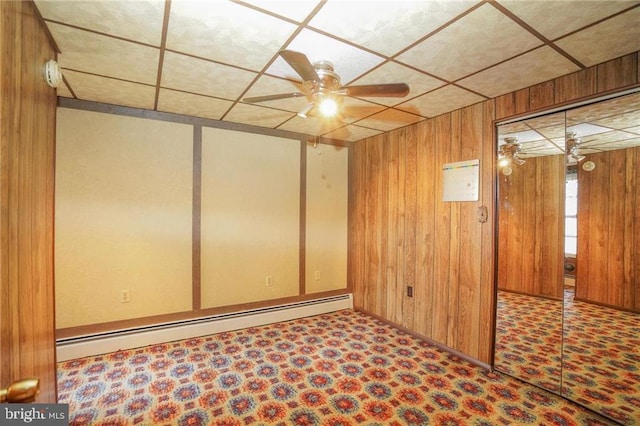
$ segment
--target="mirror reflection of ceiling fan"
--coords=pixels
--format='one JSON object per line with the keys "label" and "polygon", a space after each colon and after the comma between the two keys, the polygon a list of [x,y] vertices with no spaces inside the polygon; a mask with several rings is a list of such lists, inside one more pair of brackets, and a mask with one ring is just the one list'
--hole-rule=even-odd
{"label": "mirror reflection of ceiling fan", "polygon": [[511,164],[514,163],[518,165],[524,164],[527,161],[519,157],[523,146],[518,142],[518,137],[505,137],[504,139],[505,143],[499,147],[499,165],[502,169],[502,173],[506,176],[510,175],[512,172]]}
{"label": "mirror reflection of ceiling fan", "polygon": [[333,64],[328,61],[319,61],[312,64],[304,54],[289,50],[283,50],[278,53],[296,72],[303,79],[300,83],[302,87],[302,92],[283,93],[279,94],[244,98],[243,102],[254,103],[297,97],[306,97],[310,102],[305,108],[298,112],[298,116],[305,118],[316,113],[325,118],[335,117],[339,112],[341,101],[344,96],[355,97],[402,97],[407,96],[411,88],[405,83],[341,86],[339,75],[334,72]]}

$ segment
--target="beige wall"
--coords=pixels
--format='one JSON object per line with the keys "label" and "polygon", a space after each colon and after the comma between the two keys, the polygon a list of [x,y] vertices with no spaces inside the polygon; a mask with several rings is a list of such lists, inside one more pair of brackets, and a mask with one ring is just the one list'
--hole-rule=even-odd
{"label": "beige wall", "polygon": [[[191,310],[192,238],[192,130],[190,126],[105,114],[58,108],[57,124],[55,246],[56,326],[60,328]],[[121,290],[130,291],[130,303],[120,303]]]}
{"label": "beige wall", "polygon": [[346,288],[347,274],[347,228],[348,206],[348,149],[325,145],[307,146],[306,224],[306,291],[309,293]]}
{"label": "beige wall", "polygon": [[[298,140],[213,128],[68,108],[58,108],[56,182],[56,325],[66,336],[74,335],[73,328],[108,323],[100,329],[119,328],[128,320],[139,320],[135,324],[152,323],[157,315],[176,314],[192,317],[253,302],[268,302],[301,295],[301,260],[306,260],[306,294],[346,288],[348,149],[324,145],[308,148]],[[131,299],[127,304],[120,301],[121,290],[129,290]],[[201,166],[195,168],[195,188],[201,202],[194,204],[194,164]],[[201,140],[201,152],[194,150]]]}
{"label": "beige wall", "polygon": [[[201,264],[202,308],[217,307],[297,295],[299,286],[300,176],[300,141],[204,127],[202,135],[202,175]],[[272,285],[266,286],[267,276],[271,277]]]}

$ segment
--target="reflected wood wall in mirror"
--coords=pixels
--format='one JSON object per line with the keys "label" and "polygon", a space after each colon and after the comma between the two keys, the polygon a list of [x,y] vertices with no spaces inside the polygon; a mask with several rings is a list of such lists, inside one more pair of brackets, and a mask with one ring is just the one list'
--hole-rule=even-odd
{"label": "reflected wood wall in mirror", "polygon": [[565,168],[564,145],[564,113],[558,113],[498,126],[498,147],[500,171],[498,181],[498,254],[497,286],[498,290],[495,353],[495,367],[499,370],[557,393],[561,392],[562,299],[563,295],[564,183]]}
{"label": "reflected wood wall in mirror", "polygon": [[578,250],[581,262],[577,265],[576,299],[619,309],[640,313],[640,291],[638,278],[640,274],[640,216],[638,208],[640,181],[640,175],[636,169],[636,164],[640,164],[640,147],[634,147],[588,154],[585,161],[592,161],[595,167],[591,172],[578,167]]}
{"label": "reflected wood wall in mirror", "polygon": [[[632,93],[557,113],[498,126],[498,157],[511,157],[506,173],[498,171],[498,251],[495,368],[573,400],[624,425],[640,424],[640,173],[636,170],[640,160],[640,93]],[[575,272],[564,271],[569,255],[576,266]],[[578,173],[564,173],[565,165]],[[502,147],[510,143],[518,146]]]}

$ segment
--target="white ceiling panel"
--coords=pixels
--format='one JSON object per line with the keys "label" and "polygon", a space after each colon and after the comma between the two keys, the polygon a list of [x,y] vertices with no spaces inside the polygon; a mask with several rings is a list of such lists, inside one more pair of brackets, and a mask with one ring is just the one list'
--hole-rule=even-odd
{"label": "white ceiling panel", "polygon": [[219,120],[229,109],[233,103],[225,100],[166,89],[161,89],[158,98],[158,105],[157,109],[160,111],[175,113],[185,115],[214,119]]}
{"label": "white ceiling panel", "polygon": [[450,85],[446,86],[398,105],[399,109],[421,115],[427,117],[433,117],[447,112],[483,101],[485,98],[456,86]]}
{"label": "white ceiling panel", "polygon": [[325,134],[324,137],[340,140],[346,141],[353,142],[377,135],[383,132],[380,130],[371,129],[352,125],[350,125]]}
{"label": "white ceiling panel", "polygon": [[387,108],[383,105],[379,105],[363,100],[353,98],[345,97],[342,103],[342,120],[347,123],[352,123],[360,120],[364,118],[381,112]]}
{"label": "white ceiling panel", "polygon": [[[399,61],[424,70],[448,81],[453,81],[524,52],[542,44],[539,39],[489,4],[485,4],[398,57]],[[476,55],[481,51],[483,55]]]}
{"label": "white ceiling panel", "polygon": [[640,2],[636,0],[611,1],[576,0],[546,1],[498,0],[498,2],[504,6],[529,25],[549,40],[554,40],[628,8]]}
{"label": "white ceiling panel", "polygon": [[393,109],[388,109],[363,119],[357,123],[360,125],[378,130],[387,131],[406,126],[423,120],[423,118],[416,115]]}
{"label": "white ceiling panel", "polygon": [[153,109],[156,89],[151,85],[140,84],[83,73],[71,71],[66,71],[64,74],[70,85],[74,88],[74,92],[78,99],[86,100],[115,105],[147,109]]}
{"label": "white ceiling panel", "polygon": [[[353,142],[380,132],[392,130],[493,97],[562,76],[640,50],[640,0],[574,0],[552,1],[520,0],[375,0],[239,0],[235,1],[157,0],[55,0],[34,1],[59,49],[65,84],[56,92],[63,97],[181,114],[249,125],[280,130]],[[343,97],[340,121],[324,122],[312,114],[307,120],[296,116],[312,97],[292,97],[251,104],[242,101],[245,97],[264,96],[301,91],[300,77],[279,54],[283,49],[301,52],[310,62],[331,61],[343,85],[379,85],[405,82],[411,89],[406,97]],[[315,84],[316,95],[329,91],[324,86]],[[600,112],[585,110],[577,120]],[[621,117],[624,111],[611,111]]]}
{"label": "white ceiling panel", "polygon": [[497,65],[457,82],[462,86],[489,97],[494,97],[542,82],[579,70],[578,66],[548,46],[545,46]]}
{"label": "white ceiling panel", "polygon": [[274,109],[269,109],[252,105],[238,103],[233,108],[224,118],[228,121],[270,128],[274,128],[291,118],[294,115],[290,112]]}
{"label": "white ceiling panel", "polygon": [[245,0],[245,2],[263,10],[268,11],[279,16],[293,20],[299,23],[305,20],[310,13],[317,7],[320,1],[312,0],[297,1],[285,0]]}
{"label": "white ceiling panel", "polygon": [[195,93],[199,93],[231,100],[237,98],[251,81],[255,78],[256,74],[248,71],[241,70],[228,66],[171,52],[165,54],[162,76],[162,87],[170,88]]}
{"label": "white ceiling panel", "polygon": [[591,66],[607,60],[640,50],[640,8],[636,8],[625,13],[604,21],[596,25],[557,41],[558,46],[587,66]]}
{"label": "white ceiling panel", "polygon": [[[67,85],[67,84],[63,79],[63,81],[58,87],[56,90],[56,93],[58,97],[67,98],[73,98],[74,96]],[[65,78],[66,76],[67,72],[66,74],[65,72]]]}
{"label": "white ceiling panel", "polygon": [[451,1],[447,2],[419,1],[380,1],[367,3],[359,1],[329,0],[310,22],[310,26],[335,35],[343,39],[357,44],[387,56],[392,56],[469,8],[478,1]]}
{"label": "white ceiling panel", "polygon": [[[335,72],[340,76],[343,85],[349,82],[382,62],[383,58],[321,34],[310,30],[304,30],[285,48],[295,51],[304,53],[311,63],[319,61],[328,61],[333,64]],[[278,76],[296,79],[301,78],[282,58],[278,58],[269,68],[266,73]]]}
{"label": "white ceiling panel", "polygon": [[58,58],[61,67],[77,71],[127,80],[135,82],[156,84],[159,55],[159,49],[132,43],[63,25],[50,24],[49,27],[52,34],[58,41],[58,45],[62,51]]}
{"label": "white ceiling panel", "polygon": [[64,1],[50,1],[36,0],[35,2],[43,18],[83,28],[102,33],[124,38],[136,42],[149,44],[157,47],[161,45],[165,0],[154,0],[148,1],[144,0],[130,1],[119,0],[101,1],[76,1],[72,3]]}
{"label": "white ceiling panel", "polygon": [[295,115],[293,118],[279,127],[279,129],[308,134],[312,136],[320,136],[329,133],[336,129],[344,126],[346,124],[333,120],[323,120],[310,116],[306,118],[301,118]]}
{"label": "white ceiling panel", "polygon": [[285,21],[234,3],[218,1],[173,1],[171,5],[171,16],[167,36],[167,49],[183,52],[197,56],[257,71],[261,70],[292,34],[296,26]]}

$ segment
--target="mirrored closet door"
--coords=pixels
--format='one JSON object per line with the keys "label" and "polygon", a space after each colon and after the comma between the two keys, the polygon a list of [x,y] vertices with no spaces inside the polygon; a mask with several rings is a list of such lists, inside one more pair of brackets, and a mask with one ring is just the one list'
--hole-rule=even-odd
{"label": "mirrored closet door", "polygon": [[622,424],[640,424],[640,170],[640,93],[632,93],[550,114],[498,125],[498,216],[497,309],[494,365],[496,369],[575,401]]}

